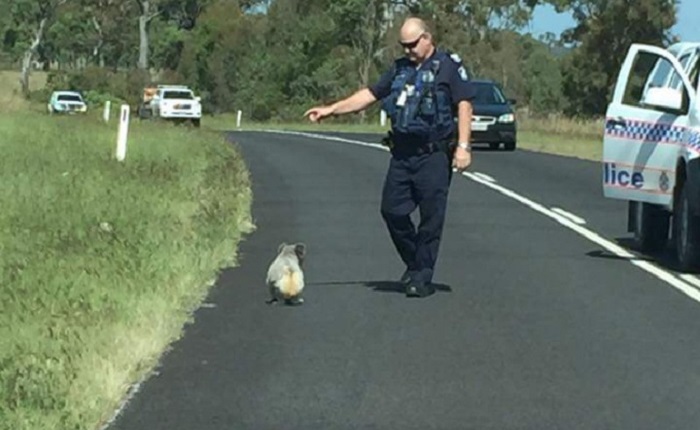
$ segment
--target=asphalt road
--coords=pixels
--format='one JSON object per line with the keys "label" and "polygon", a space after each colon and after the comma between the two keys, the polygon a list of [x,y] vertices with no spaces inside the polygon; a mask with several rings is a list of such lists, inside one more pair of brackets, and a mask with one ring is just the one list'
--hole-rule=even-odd
{"label": "asphalt road", "polygon": [[[454,177],[439,263],[436,269],[437,294],[425,299],[407,299],[393,282],[403,271],[379,214],[379,196],[389,157],[386,152],[345,141],[330,141],[307,136],[237,131],[230,136],[240,145],[252,174],[256,231],[241,243],[240,266],[225,272],[181,340],[163,358],[157,372],[144,383],[108,428],[117,430],[324,429],[566,429],[693,430],[699,427],[700,371],[700,306],[692,283],[661,263],[626,257],[626,204],[602,198],[600,164],[528,152],[475,151],[472,171],[490,176]],[[301,307],[266,306],[265,272],[280,242],[304,241],[308,246],[306,303]],[[345,135],[354,141],[377,142],[377,136]],[[561,215],[557,207],[577,216]]]}

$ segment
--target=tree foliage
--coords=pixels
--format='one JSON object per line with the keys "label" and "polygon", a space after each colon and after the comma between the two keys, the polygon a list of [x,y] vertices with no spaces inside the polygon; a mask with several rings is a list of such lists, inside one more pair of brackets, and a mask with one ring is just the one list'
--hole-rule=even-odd
{"label": "tree foliage", "polygon": [[[426,18],[439,45],[460,55],[474,76],[496,79],[511,97],[537,115],[563,111],[573,115],[602,115],[626,52],[632,42],[665,45],[672,41],[669,30],[675,22],[676,0],[0,0],[0,6],[7,13],[0,17],[3,53],[14,61],[15,67],[25,70],[27,80],[34,62],[51,71],[54,85],[99,86],[76,89],[108,92],[125,99],[135,98],[146,81],[188,84],[201,94],[210,112],[241,110],[249,117],[261,120],[298,118],[309,104],[334,100],[372,82],[402,53],[397,43],[400,21],[409,14]],[[535,9],[546,3],[572,15],[577,24],[560,36],[550,34],[538,40],[524,31]]]}

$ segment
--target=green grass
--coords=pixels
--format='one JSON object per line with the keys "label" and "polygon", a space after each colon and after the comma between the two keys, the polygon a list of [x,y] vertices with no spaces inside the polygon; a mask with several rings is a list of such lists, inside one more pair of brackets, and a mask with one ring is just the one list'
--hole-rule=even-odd
{"label": "green grass", "polygon": [[[518,121],[518,147],[527,150],[597,161],[601,160],[602,150],[602,122],[593,120],[585,121],[577,121],[565,118],[543,119],[526,118]],[[315,124],[307,122],[281,123],[272,122],[266,123],[259,123],[242,121],[240,129],[249,130],[273,129],[278,130],[311,131],[330,131],[355,133],[384,133],[390,127],[381,127],[378,120],[364,124],[354,123],[330,119],[319,124]],[[201,123],[214,130],[234,130],[236,126],[236,117],[230,113],[211,117],[205,117]]]}
{"label": "green grass", "polygon": [[240,236],[253,228],[250,219],[251,198],[248,173],[237,150],[217,133],[158,123],[132,121],[126,161],[115,161],[116,122],[106,125],[90,117],[51,117],[31,112],[0,115],[0,208],[0,402],[0,430],[93,429],[109,418],[130,385],[154,365],[162,351],[181,334],[181,329],[208,291],[220,268],[234,264]]}

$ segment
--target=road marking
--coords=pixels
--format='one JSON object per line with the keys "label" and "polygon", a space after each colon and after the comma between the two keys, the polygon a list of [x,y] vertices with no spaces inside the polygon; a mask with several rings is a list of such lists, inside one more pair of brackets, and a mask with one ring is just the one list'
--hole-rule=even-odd
{"label": "road marking", "polygon": [[[651,263],[641,259],[615,243],[604,238],[597,233],[580,225],[568,217],[551,210],[540,204],[500,185],[485,179],[476,173],[462,172],[463,176],[504,195],[555,221],[618,257],[628,260],[631,264],[643,270],[675,288],[692,299],[700,303],[700,291],[670,272]],[[336,141],[387,150],[383,145],[373,144],[356,140],[311,133],[275,130],[269,130],[269,132],[283,134],[296,135],[326,140]]]}
{"label": "road marking", "polygon": [[569,219],[577,224],[582,225],[586,224],[586,220],[576,215],[557,207],[552,207],[551,210],[556,213]]}
{"label": "road marking", "polygon": [[342,138],[335,136],[304,132],[276,130],[263,129],[261,130],[249,130],[252,131],[257,131],[269,133],[285,134],[290,135],[294,135],[313,138],[325,140],[335,141],[353,144],[383,150],[388,152],[389,149],[385,146],[377,143],[371,143],[355,140]]}
{"label": "road marking", "polygon": [[492,177],[483,173],[477,172],[475,172],[472,174],[484,180],[489,182],[494,183],[497,181]]}
{"label": "road marking", "polygon": [[689,274],[681,274],[679,277],[688,283],[694,286],[699,289],[700,289],[700,278],[699,280],[696,276]]}
{"label": "road marking", "polygon": [[556,213],[533,201],[497,184],[490,183],[482,180],[470,173],[466,172],[462,174],[469,178],[507,196],[554,220],[592,242],[597,244],[606,250],[619,257],[626,259],[632,264],[674,287],[695,301],[700,302],[700,292],[687,283],[677,278],[671,273],[651,263],[642,260],[630,252],[618,245],[604,238],[597,233],[579,225],[568,218]]}

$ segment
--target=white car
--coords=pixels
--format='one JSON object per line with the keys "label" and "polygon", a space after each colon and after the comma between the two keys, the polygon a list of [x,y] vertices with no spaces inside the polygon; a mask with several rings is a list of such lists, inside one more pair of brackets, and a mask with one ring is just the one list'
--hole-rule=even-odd
{"label": "white car", "polygon": [[193,91],[186,86],[170,85],[158,85],[156,93],[150,102],[151,113],[154,118],[170,119],[175,120],[191,120],[195,126],[199,126],[201,120],[202,110],[200,97],[194,95]]}
{"label": "white car", "polygon": [[64,113],[68,114],[83,113],[87,112],[87,105],[79,92],[73,91],[54,91],[51,95],[47,108],[49,113],[52,114]]}
{"label": "white car", "polygon": [[660,251],[665,248],[670,234],[679,268],[685,271],[700,268],[700,104],[698,80],[700,73],[700,43],[685,43],[672,44],[668,49],[649,45],[634,44],[630,47],[619,73],[612,101],[607,107],[603,144],[603,161],[602,178],[604,197],[628,201],[627,230],[633,232],[637,246],[644,251]]}

